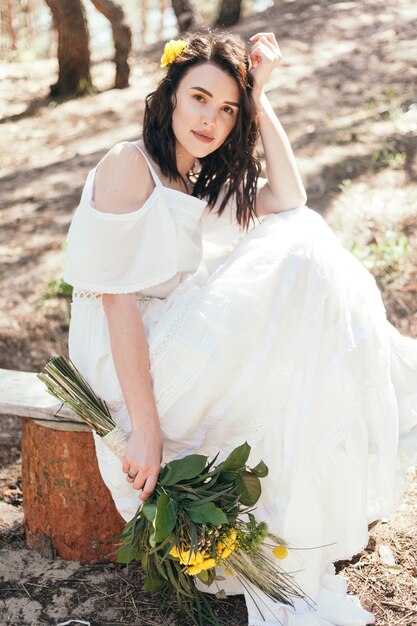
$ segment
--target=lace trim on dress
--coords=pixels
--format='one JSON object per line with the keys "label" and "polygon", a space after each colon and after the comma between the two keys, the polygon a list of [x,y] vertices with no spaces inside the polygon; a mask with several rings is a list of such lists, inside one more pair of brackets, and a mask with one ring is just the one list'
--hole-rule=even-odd
{"label": "lace trim on dress", "polygon": [[88,291],[83,291],[75,289],[73,289],[73,292],[72,297],[73,301],[86,301],[97,300],[101,299],[102,295],[102,294],[94,292]]}
{"label": "lace trim on dress", "polygon": [[[103,294],[86,290],[80,290],[74,288],[72,297],[73,301],[94,301],[101,300]],[[155,298],[155,296],[146,295],[139,292],[133,292],[137,301],[146,301],[151,300]]]}

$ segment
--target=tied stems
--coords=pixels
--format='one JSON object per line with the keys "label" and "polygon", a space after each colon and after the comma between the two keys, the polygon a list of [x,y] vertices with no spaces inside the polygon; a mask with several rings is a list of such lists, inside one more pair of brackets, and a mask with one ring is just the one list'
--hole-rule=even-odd
{"label": "tied stems", "polygon": [[114,429],[116,425],[104,400],[99,398],[85,379],[77,369],[70,359],[60,356],[50,358],[43,371],[36,376],[46,385],[48,392],[67,406],[100,436],[104,436]]}

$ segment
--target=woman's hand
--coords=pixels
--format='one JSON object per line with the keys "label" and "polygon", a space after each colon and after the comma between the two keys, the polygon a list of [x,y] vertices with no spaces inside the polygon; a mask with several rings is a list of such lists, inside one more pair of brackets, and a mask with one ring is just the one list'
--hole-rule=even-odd
{"label": "woman's hand", "polygon": [[273,33],[261,33],[254,34],[250,39],[254,44],[250,53],[251,69],[250,71],[254,79],[254,88],[253,92],[255,97],[260,96],[263,92],[265,84],[274,68],[279,64],[283,57],[275,37]]}
{"label": "woman's hand", "polygon": [[155,488],[159,474],[162,457],[162,435],[159,426],[155,425],[143,427],[140,431],[133,431],[131,434],[127,444],[122,466],[123,472],[127,474],[127,481],[133,484],[133,487],[138,490],[143,489],[140,497],[144,502],[151,495]]}

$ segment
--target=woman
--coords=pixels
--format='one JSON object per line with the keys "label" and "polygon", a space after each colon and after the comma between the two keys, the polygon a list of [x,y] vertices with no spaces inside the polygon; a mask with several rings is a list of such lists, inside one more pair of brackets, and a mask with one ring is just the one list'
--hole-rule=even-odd
{"label": "woman", "polygon": [[[367,544],[367,523],[391,512],[401,497],[398,445],[400,439],[403,466],[415,455],[417,392],[417,342],[402,337],[387,322],[380,295],[371,275],[344,249],[319,215],[307,208],[305,191],[287,138],[266,97],[264,87],[270,73],[282,57],[273,33],[257,33],[249,53],[241,39],[226,33],[197,33],[167,46],[161,65],[169,68],[154,92],[147,97],[142,141],[117,144],[90,173],[69,231],[65,280],[74,286],[69,343],[69,355],[94,388],[108,403],[117,423],[131,434],[122,464],[95,436],[100,471],[126,521],[154,489],[160,464],[192,452],[223,457],[246,439],[252,447],[251,462],[265,461],[269,467],[256,515],[298,550],[284,563],[316,605],[297,602],[294,610],[276,603],[229,577],[221,584],[227,593],[245,593],[249,626],[261,624],[299,626],[364,626],[374,619],[347,595],[344,581],[334,575],[333,561],[351,557]],[[267,179],[260,181],[255,149],[259,132],[265,152]]]}

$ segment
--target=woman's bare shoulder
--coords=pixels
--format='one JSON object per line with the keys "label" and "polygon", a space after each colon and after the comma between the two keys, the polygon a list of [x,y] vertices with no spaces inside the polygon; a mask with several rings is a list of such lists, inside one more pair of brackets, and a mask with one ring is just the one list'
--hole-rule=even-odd
{"label": "woman's bare shoulder", "polygon": [[119,142],[102,159],[96,169],[94,182],[93,197],[95,208],[106,213],[128,213],[138,209],[144,204],[153,191],[154,183],[146,161],[144,155],[129,142]]}

